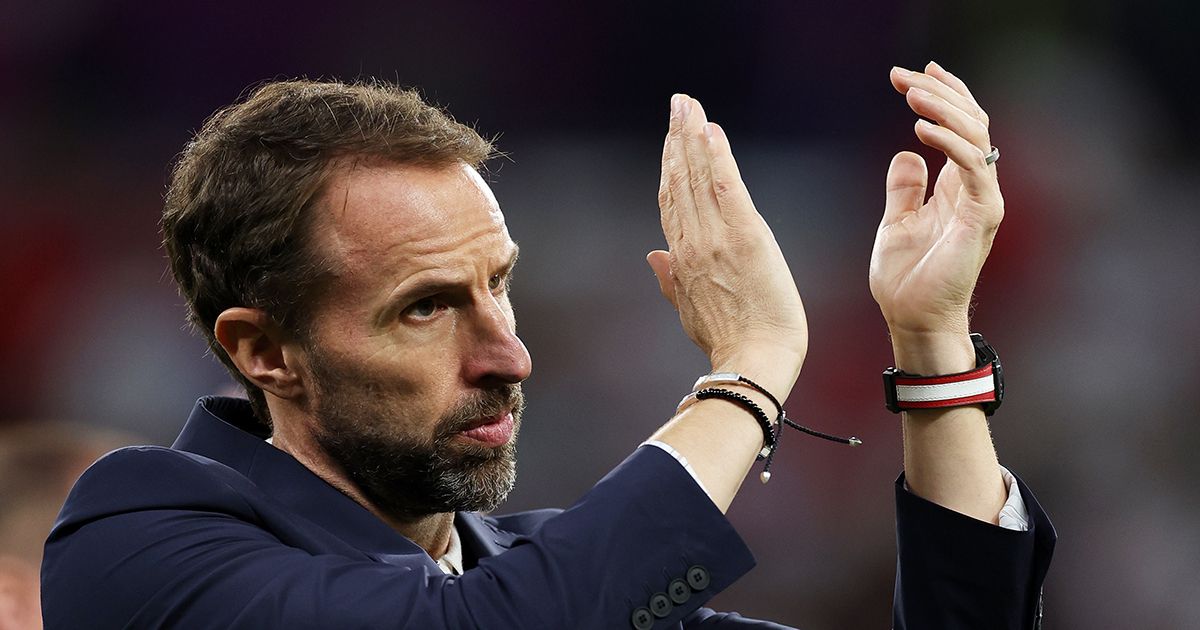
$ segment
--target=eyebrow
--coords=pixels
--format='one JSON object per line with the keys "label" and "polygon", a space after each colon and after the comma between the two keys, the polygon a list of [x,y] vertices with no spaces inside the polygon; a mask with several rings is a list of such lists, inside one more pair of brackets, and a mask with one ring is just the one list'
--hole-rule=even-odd
{"label": "eyebrow", "polygon": [[511,271],[516,264],[519,258],[520,248],[518,244],[514,242],[513,245],[513,251],[509,258],[508,262],[501,268],[501,271]]}
{"label": "eyebrow", "polygon": [[[428,296],[453,291],[462,287],[463,283],[454,279],[439,278],[436,277],[418,281],[391,295],[379,314],[375,322],[380,323],[390,318],[412,298],[418,296]],[[513,242],[513,250],[506,263],[491,275],[511,273],[517,262],[520,250],[517,244]]]}

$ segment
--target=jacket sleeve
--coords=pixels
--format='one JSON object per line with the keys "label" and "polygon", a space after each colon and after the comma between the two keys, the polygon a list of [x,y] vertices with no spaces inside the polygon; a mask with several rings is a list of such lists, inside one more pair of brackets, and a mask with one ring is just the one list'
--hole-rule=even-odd
{"label": "jacket sleeve", "polygon": [[927,628],[985,630],[1026,630],[1040,627],[1042,586],[1051,558],[1056,539],[1054,528],[1033,494],[1018,477],[1017,482],[1031,519],[1029,531],[1014,531],[980,521],[932,503],[906,490],[902,474],[896,483],[898,563],[894,603],[894,630],[915,630]]}
{"label": "jacket sleeve", "polygon": [[[570,508],[546,521],[533,535],[521,539],[506,553],[481,561],[479,566],[456,578],[431,570],[421,557],[406,566],[335,554],[317,555],[286,545],[257,523],[254,505],[232,487],[174,451],[115,453],[94,466],[78,483],[47,544],[42,574],[45,628],[478,628],[629,628],[632,615],[673,580],[700,566],[704,574],[686,603],[675,605],[653,625],[660,629],[677,623],[752,567],[754,558],[729,523],[672,457],[655,448],[643,446]],[[88,513],[72,512],[71,503],[88,504],[116,494],[124,498]]]}

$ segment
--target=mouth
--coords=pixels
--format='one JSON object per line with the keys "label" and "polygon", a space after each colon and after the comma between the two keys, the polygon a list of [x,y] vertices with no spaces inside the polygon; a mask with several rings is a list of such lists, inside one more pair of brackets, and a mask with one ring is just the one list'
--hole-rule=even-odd
{"label": "mouth", "polygon": [[467,428],[457,433],[457,435],[474,442],[491,447],[498,447],[508,443],[511,439],[514,431],[514,420],[511,410],[506,410],[498,414],[491,416],[478,418],[470,423]]}

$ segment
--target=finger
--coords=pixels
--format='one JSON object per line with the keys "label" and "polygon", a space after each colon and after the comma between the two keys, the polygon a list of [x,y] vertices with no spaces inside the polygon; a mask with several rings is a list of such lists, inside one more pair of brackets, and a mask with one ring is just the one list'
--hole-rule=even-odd
{"label": "finger", "polygon": [[925,68],[926,74],[934,78],[941,84],[946,86],[966,101],[969,105],[960,107],[976,116],[985,126],[990,126],[990,118],[963,81],[943,68],[934,61],[930,61]]}
{"label": "finger", "polygon": [[987,128],[979,120],[940,97],[920,88],[913,87],[906,93],[906,100],[911,108],[919,115],[930,119],[967,140],[985,152],[990,150],[990,137]]}
{"label": "finger", "polygon": [[898,67],[894,67],[889,76],[895,89],[900,92],[906,94],[911,87],[918,87],[939,96],[978,120],[986,127],[989,123],[988,114],[971,98],[961,93],[933,74],[917,72]]}
{"label": "finger", "polygon": [[676,216],[673,198],[671,194],[670,183],[672,163],[671,150],[671,137],[669,133],[664,137],[664,144],[661,165],[660,183],[658,193],[658,202],[660,210],[660,220],[663,232],[668,244],[676,242],[681,236],[679,222]]}
{"label": "finger", "polygon": [[928,179],[927,167],[925,161],[920,155],[910,152],[901,152],[894,156],[889,166],[886,178],[886,192],[884,213],[882,225],[891,225],[904,219],[908,215],[920,209],[924,203]]}
{"label": "finger", "polygon": [[975,145],[948,129],[933,124],[925,120],[918,120],[915,126],[916,133],[921,142],[946,154],[959,168],[959,175],[964,188],[975,202],[986,204],[998,199],[998,186],[994,171],[985,162],[985,152]]}
{"label": "finger", "polygon": [[937,208],[944,223],[949,221],[955,213],[956,202],[962,188],[961,171],[953,160],[947,159],[943,165],[936,179],[931,198],[938,200],[932,205]]}
{"label": "finger", "polygon": [[743,224],[748,220],[756,217],[757,213],[740,173],[737,163],[733,156],[727,135],[717,123],[708,123],[705,127],[706,144],[711,168],[712,188],[722,218],[727,225]]}
{"label": "finger", "polygon": [[670,256],[668,252],[661,250],[653,250],[647,256],[647,261],[657,278],[661,294],[669,301],[676,310],[678,310],[678,306],[676,301],[673,276],[670,269]]}
{"label": "finger", "polygon": [[707,135],[704,130],[704,125],[708,123],[702,106],[697,99],[689,99],[691,107],[686,111],[683,123],[683,137],[689,171],[689,181],[695,202],[696,220],[700,227],[708,234],[713,228],[724,225],[720,215],[720,211],[713,188],[712,173],[707,145]]}
{"label": "finger", "polygon": [[[684,94],[676,94],[672,100],[673,108],[668,138],[668,156],[666,172],[668,193],[672,202],[671,206],[678,229],[679,239],[699,232],[695,198],[692,190],[690,170],[685,143],[684,121],[691,109],[691,99]],[[672,247],[677,243],[671,243]]]}
{"label": "finger", "polygon": [[934,61],[930,61],[926,67],[926,73],[930,74],[950,87],[956,92],[966,98],[977,107],[980,107],[977,100],[973,95],[966,84],[960,78],[946,70]]}

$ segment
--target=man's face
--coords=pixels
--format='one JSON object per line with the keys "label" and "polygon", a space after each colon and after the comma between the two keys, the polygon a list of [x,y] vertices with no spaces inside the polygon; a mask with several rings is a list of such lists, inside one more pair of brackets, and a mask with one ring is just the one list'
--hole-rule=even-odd
{"label": "man's face", "polygon": [[338,274],[314,311],[312,330],[306,345],[310,379],[312,431],[318,443],[377,507],[395,518],[412,518],[439,512],[492,509],[506,497],[515,479],[515,443],[523,401],[519,385],[531,372],[530,356],[517,335],[507,287],[517,252],[492,193],[473,168],[466,166],[422,167],[359,163],[332,177],[314,225],[317,248],[332,258]]}

